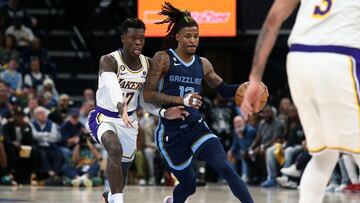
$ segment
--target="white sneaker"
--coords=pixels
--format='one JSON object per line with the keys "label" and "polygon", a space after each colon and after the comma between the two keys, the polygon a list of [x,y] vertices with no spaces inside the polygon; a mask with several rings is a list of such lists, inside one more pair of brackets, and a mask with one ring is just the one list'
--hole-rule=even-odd
{"label": "white sneaker", "polygon": [[146,184],[146,180],[144,179],[140,179],[138,184],[141,186],[145,186]]}
{"label": "white sneaker", "polygon": [[293,177],[301,177],[301,171],[297,169],[296,170],[296,165],[294,164],[289,167],[287,168],[282,168],[281,171],[282,174]]}
{"label": "white sneaker", "polygon": [[82,179],[78,178],[73,179],[71,181],[71,185],[74,187],[79,187],[82,182]]}
{"label": "white sneaker", "polygon": [[155,185],[155,177],[151,177],[150,179],[149,177],[148,185],[152,185],[150,186]]}
{"label": "white sneaker", "polygon": [[241,178],[244,183],[248,183],[249,181],[249,180],[248,176],[244,175],[242,175]]}
{"label": "white sneaker", "polygon": [[173,197],[172,196],[168,196],[164,198],[163,203],[173,203]]}
{"label": "white sneaker", "polygon": [[336,188],[335,189],[334,191],[337,192],[343,192],[344,190],[347,186],[347,184],[342,184]]}
{"label": "white sneaker", "polygon": [[339,185],[332,183],[328,185],[325,189],[326,192],[334,192],[334,191],[338,186],[339,188]]}

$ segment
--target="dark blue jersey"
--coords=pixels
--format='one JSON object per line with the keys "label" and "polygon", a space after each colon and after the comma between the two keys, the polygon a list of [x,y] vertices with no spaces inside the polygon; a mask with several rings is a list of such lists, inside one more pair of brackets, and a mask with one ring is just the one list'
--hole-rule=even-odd
{"label": "dark blue jersey", "polygon": [[[200,93],[201,90],[201,86],[204,74],[203,65],[200,57],[194,55],[192,61],[188,63],[186,63],[176,54],[174,50],[170,49],[165,51],[169,54],[170,61],[169,70],[162,79],[159,84],[159,91],[165,94],[175,96],[185,97],[185,95],[191,93],[195,92]],[[190,114],[184,121],[180,120],[174,120],[170,121],[162,118],[161,121],[166,127],[176,127],[185,128],[198,122],[201,118],[199,110],[190,107],[186,107],[186,109]],[[162,107],[166,108],[170,107],[170,105],[165,105]]]}

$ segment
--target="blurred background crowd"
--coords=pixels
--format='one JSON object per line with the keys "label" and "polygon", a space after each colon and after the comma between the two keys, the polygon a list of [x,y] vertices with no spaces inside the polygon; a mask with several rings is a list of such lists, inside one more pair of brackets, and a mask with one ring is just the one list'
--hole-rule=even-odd
{"label": "blurred background crowd", "polygon": [[[18,0],[0,0],[0,166],[0,185],[23,185],[82,186],[89,187],[109,184],[104,172],[107,156],[100,146],[92,141],[86,128],[88,114],[95,106],[94,91],[96,87],[97,62],[100,55],[115,50],[114,39],[119,46],[119,37],[117,27],[125,17],[133,16],[137,4],[133,1],[101,0],[88,1],[86,7],[82,9],[82,15],[77,14],[83,4],[66,1],[41,1],[37,4]],[[241,118],[239,110],[232,101],[210,93],[205,86],[203,105],[201,111],[207,123],[213,132],[220,137],[224,148],[239,174],[246,183],[263,187],[273,187],[278,186],[293,189],[297,188],[303,170],[311,157],[307,151],[305,139],[296,108],[289,97],[286,79],[282,79],[278,86],[270,87],[271,99],[265,108],[246,122]],[[167,170],[154,142],[154,133],[159,119],[140,109],[137,113],[140,121],[139,125],[138,146],[135,160],[128,177],[128,184],[151,185],[173,185],[176,181]],[[359,191],[359,172],[351,157],[343,154],[335,170],[327,190],[341,192],[345,190]],[[209,183],[222,183],[223,179],[213,170],[200,161],[195,164],[198,185],[205,185]],[[245,81],[248,72],[242,70],[240,79],[232,73],[239,73],[236,69],[231,71],[219,71],[228,81]],[[213,51],[200,48],[199,52],[214,60],[215,65],[223,67],[230,66],[227,62],[215,60],[220,56]],[[153,54],[159,39],[155,39],[146,51]],[[100,16],[97,24],[102,28],[94,26],[87,18],[95,19],[95,15]],[[238,21],[241,30],[246,28],[246,18]],[[219,55],[226,59],[234,52],[229,46],[226,55]],[[284,77],[284,69],[272,74],[277,74],[280,78]],[[112,39],[112,45],[100,46],[107,43],[105,39]],[[241,67],[243,62],[235,64]]]}

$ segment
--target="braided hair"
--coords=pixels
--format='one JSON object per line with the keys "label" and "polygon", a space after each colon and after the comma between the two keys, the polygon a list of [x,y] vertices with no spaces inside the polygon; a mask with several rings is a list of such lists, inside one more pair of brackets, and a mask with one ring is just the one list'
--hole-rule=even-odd
{"label": "braided hair", "polygon": [[168,27],[167,28],[167,34],[164,39],[162,48],[164,49],[173,48],[173,49],[177,48],[177,42],[175,38],[175,35],[179,32],[181,28],[188,27],[198,26],[197,22],[192,18],[190,12],[187,10],[181,10],[177,8],[176,8],[168,2],[165,2],[165,3],[162,7],[161,11],[157,14],[166,16],[168,17],[164,20],[159,22],[154,23],[157,24],[164,24],[169,23]]}

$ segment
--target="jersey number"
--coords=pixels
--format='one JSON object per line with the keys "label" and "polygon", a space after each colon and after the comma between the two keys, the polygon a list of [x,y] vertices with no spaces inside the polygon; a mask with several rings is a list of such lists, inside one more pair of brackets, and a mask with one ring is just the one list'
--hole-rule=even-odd
{"label": "jersey number", "polygon": [[333,1],[335,0],[322,0],[322,1],[321,5],[316,5],[313,13],[313,17],[318,18],[325,17],[330,11],[333,4]]}
{"label": "jersey number", "polygon": [[192,87],[179,86],[180,94],[181,97],[183,97],[187,94],[196,92],[194,91],[196,90]]}
{"label": "jersey number", "polygon": [[136,92],[131,92],[124,94],[125,101],[128,106],[129,104],[135,93]]}

